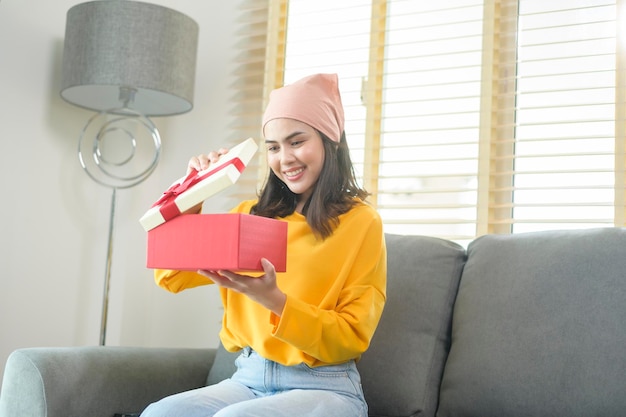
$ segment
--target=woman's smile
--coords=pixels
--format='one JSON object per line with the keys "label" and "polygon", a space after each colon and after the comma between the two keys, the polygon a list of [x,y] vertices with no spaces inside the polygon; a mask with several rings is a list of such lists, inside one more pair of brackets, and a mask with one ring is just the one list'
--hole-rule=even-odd
{"label": "woman's smile", "polygon": [[299,168],[297,169],[290,170],[288,171],[284,171],[284,175],[291,181],[295,181],[301,178],[303,173],[306,170],[303,168]]}

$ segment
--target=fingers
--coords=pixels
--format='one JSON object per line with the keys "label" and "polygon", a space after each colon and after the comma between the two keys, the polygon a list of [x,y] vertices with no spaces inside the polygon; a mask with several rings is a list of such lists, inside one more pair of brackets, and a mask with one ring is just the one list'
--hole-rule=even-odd
{"label": "fingers", "polygon": [[266,275],[270,275],[275,277],[275,268],[273,264],[268,260],[266,258],[262,258],[261,260],[261,264],[264,271]]}
{"label": "fingers", "polygon": [[221,156],[228,152],[228,148],[221,148],[217,151],[212,151],[207,154],[202,154],[193,157],[189,159],[187,170],[187,175],[193,170],[202,171],[208,168],[212,164],[217,162]]}
{"label": "fingers", "polygon": [[237,292],[245,293],[247,288],[246,281],[254,278],[237,274],[231,271],[220,271],[198,270],[197,272],[202,275],[212,280],[216,284],[222,287],[227,288],[233,290]]}
{"label": "fingers", "polygon": [[220,285],[221,286],[229,287],[228,282],[230,281],[227,277],[222,275],[215,271],[207,270],[199,270],[196,272],[210,279],[216,284]]}
{"label": "fingers", "polygon": [[207,277],[220,286],[227,288],[252,296],[257,292],[263,292],[267,286],[275,286],[275,274],[273,265],[266,260],[262,261],[263,267],[266,273],[261,277],[240,274],[227,270],[214,271],[206,270],[197,270],[198,273]]}
{"label": "fingers", "polygon": [[187,174],[189,174],[192,170],[201,171],[207,168],[210,162],[207,155],[199,155],[193,157],[189,159],[187,170]]}
{"label": "fingers", "polygon": [[218,157],[224,155],[229,152],[229,149],[227,148],[220,148],[217,152]]}

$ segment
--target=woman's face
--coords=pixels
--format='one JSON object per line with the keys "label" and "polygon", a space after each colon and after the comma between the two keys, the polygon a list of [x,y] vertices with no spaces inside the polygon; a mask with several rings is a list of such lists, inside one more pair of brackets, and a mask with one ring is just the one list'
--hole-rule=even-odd
{"label": "woman's face", "polygon": [[284,182],[292,192],[299,195],[297,211],[301,210],[303,205],[310,196],[319,177],[324,163],[324,148],[322,139],[318,132],[307,124],[291,119],[281,118],[269,121],[264,128],[266,140],[268,164],[276,176]]}

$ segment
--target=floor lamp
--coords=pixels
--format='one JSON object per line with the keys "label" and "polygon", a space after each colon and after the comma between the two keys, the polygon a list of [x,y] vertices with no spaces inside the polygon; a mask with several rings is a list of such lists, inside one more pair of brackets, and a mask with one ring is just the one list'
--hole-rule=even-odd
{"label": "floor lamp", "polygon": [[161,141],[159,133],[149,116],[166,116],[184,113],[192,110],[198,37],[198,26],[194,20],[179,12],[157,5],[129,0],[100,0],[78,4],[67,11],[63,59],[61,97],[71,104],[98,112],[87,123],[80,134],[78,146],[78,157],[83,170],[97,183],[112,189],[100,336],[100,344],[105,346],[113,245],[113,235],[117,190],[132,187],[144,181],[156,168],[161,152]]}

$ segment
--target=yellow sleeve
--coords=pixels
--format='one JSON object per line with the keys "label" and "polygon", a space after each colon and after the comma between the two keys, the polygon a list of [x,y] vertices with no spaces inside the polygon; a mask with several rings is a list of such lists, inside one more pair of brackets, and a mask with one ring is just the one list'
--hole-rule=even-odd
{"label": "yellow sleeve", "polygon": [[186,289],[192,288],[204,285],[214,284],[209,278],[192,271],[181,271],[171,270],[155,269],[154,274],[155,281],[157,285],[173,293],[177,293]]}
{"label": "yellow sleeve", "polygon": [[[338,247],[344,250],[336,249],[324,259],[317,259],[317,262],[327,262],[337,264],[337,278],[342,280],[341,286],[336,291],[334,305],[313,304],[288,294],[286,305],[280,317],[272,314],[271,322],[274,326],[273,336],[300,350],[304,353],[324,363],[337,363],[359,357],[368,348],[382,313],[386,298],[386,251],[381,219],[374,214],[365,225],[363,216],[356,219],[348,227],[335,230]],[[309,277],[309,283],[317,277]],[[339,278],[345,273],[345,278]]]}

